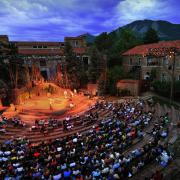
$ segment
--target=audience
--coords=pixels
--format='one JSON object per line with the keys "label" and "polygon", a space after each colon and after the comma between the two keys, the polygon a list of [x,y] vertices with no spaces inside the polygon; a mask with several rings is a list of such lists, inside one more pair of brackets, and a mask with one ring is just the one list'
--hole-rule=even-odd
{"label": "audience", "polygon": [[[128,153],[124,153],[127,148],[130,147],[137,138],[143,138],[144,134],[144,127],[149,126],[153,117],[153,112],[145,112],[143,102],[137,102],[139,103],[125,101],[124,103],[118,104],[114,104],[106,102],[99,102],[94,106],[96,108],[112,112],[110,116],[101,121],[97,121],[99,117],[96,111],[91,111],[81,119],[84,123],[88,120],[96,123],[91,130],[87,132],[79,133],[49,142],[42,142],[38,144],[33,144],[27,139],[21,138],[6,142],[0,145],[0,179],[10,180],[11,179],[51,179],[56,180],[63,179],[67,180],[70,179],[75,180],[106,179],[110,180],[130,178],[140,171],[148,163],[156,159],[158,162],[163,163],[164,166],[168,164],[170,157],[164,146],[159,143],[159,140],[167,137],[168,133],[167,126],[167,117],[165,116],[160,117],[160,121],[155,124],[151,133],[152,137],[152,140]],[[35,121],[35,125],[45,127],[46,122]],[[52,125],[57,123],[54,119],[50,119],[46,123]],[[62,125],[67,128],[65,124],[70,123],[65,120]]]}

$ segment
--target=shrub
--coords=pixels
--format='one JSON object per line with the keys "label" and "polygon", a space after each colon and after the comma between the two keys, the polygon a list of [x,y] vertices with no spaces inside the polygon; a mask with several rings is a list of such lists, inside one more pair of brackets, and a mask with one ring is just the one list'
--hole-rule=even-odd
{"label": "shrub", "polygon": [[119,91],[119,95],[122,96],[130,96],[131,95],[129,90],[127,89],[123,89]]}

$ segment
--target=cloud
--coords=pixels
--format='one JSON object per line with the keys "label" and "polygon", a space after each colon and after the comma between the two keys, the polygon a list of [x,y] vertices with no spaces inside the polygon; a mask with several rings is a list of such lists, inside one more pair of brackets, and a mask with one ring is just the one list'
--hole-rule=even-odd
{"label": "cloud", "polygon": [[[84,33],[88,31],[95,32],[92,25],[90,30],[89,26],[94,24],[94,18],[103,17],[103,13],[102,12],[103,10],[100,5],[95,8],[95,0],[89,1],[84,1],[85,3],[79,0],[68,0],[64,1],[60,0],[15,0],[17,1],[9,0],[1,0],[0,3],[0,27],[8,27],[0,30],[0,34],[7,34],[13,38],[19,36],[23,39],[28,39],[37,38],[36,34],[39,34],[39,39],[45,39],[50,37],[44,37],[44,34],[48,34],[48,30],[50,36],[54,36],[53,35],[62,40],[64,36],[72,35],[74,34],[79,35],[79,33]],[[57,32],[59,34],[53,34]],[[22,38],[22,33],[24,35]]]}
{"label": "cloud", "polygon": [[174,5],[173,7],[173,2],[175,2],[175,0],[171,0],[171,2],[167,0],[122,0],[124,1],[120,1],[114,9],[114,13],[113,17],[109,20],[104,22],[106,24],[104,25],[117,26],[124,25],[133,21],[138,20],[150,19],[155,20],[167,20],[171,15],[173,11]]}
{"label": "cloud", "polygon": [[98,34],[105,31],[110,31],[120,26],[135,20],[144,19],[175,19],[178,15],[180,10],[178,8],[177,1],[173,6],[174,0],[0,0],[0,34],[8,34],[11,40],[54,40],[58,41],[63,40],[64,36],[74,36],[88,32],[94,34]]}

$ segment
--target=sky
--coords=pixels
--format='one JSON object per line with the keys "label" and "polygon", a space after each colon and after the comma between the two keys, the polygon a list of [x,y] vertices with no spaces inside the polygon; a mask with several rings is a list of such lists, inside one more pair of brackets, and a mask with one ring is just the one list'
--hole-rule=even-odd
{"label": "sky", "polygon": [[173,23],[180,24],[180,0],[0,0],[0,34],[4,34],[8,35],[10,40],[26,41],[63,41],[65,36],[77,36],[86,33],[97,35],[103,32],[110,32],[117,28],[137,20],[151,19],[152,20],[165,20]]}

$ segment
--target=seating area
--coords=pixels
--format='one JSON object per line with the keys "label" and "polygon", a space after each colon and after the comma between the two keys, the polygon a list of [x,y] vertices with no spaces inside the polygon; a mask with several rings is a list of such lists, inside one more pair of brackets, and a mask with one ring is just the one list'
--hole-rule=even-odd
{"label": "seating area", "polygon": [[[125,101],[121,103],[115,103],[103,101],[97,103],[87,112],[81,116],[73,117],[68,117],[58,125],[59,121],[55,119],[49,118],[49,120],[35,121],[35,125],[39,130],[32,130],[20,135],[21,137],[7,139],[6,132],[2,135],[6,138],[0,146],[0,179],[51,179],[55,180],[64,179],[71,179],[75,180],[82,179],[125,179],[134,177],[151,162],[159,163],[161,167],[166,167],[171,159],[171,155],[168,151],[164,140],[168,137],[169,115],[163,111],[160,115],[156,112],[151,110],[147,103],[142,101]],[[47,132],[47,136],[38,131],[44,126],[53,127],[54,130]],[[69,130],[64,123],[70,124],[72,126]],[[15,127],[17,133],[19,127]]]}
{"label": "seating area", "polygon": [[0,133],[3,134],[1,133],[6,133],[9,126],[10,127],[15,128],[21,128],[19,129],[24,128],[26,127],[26,123],[24,122],[20,119],[16,117],[9,119],[8,119],[2,115],[1,114],[0,129]]}

